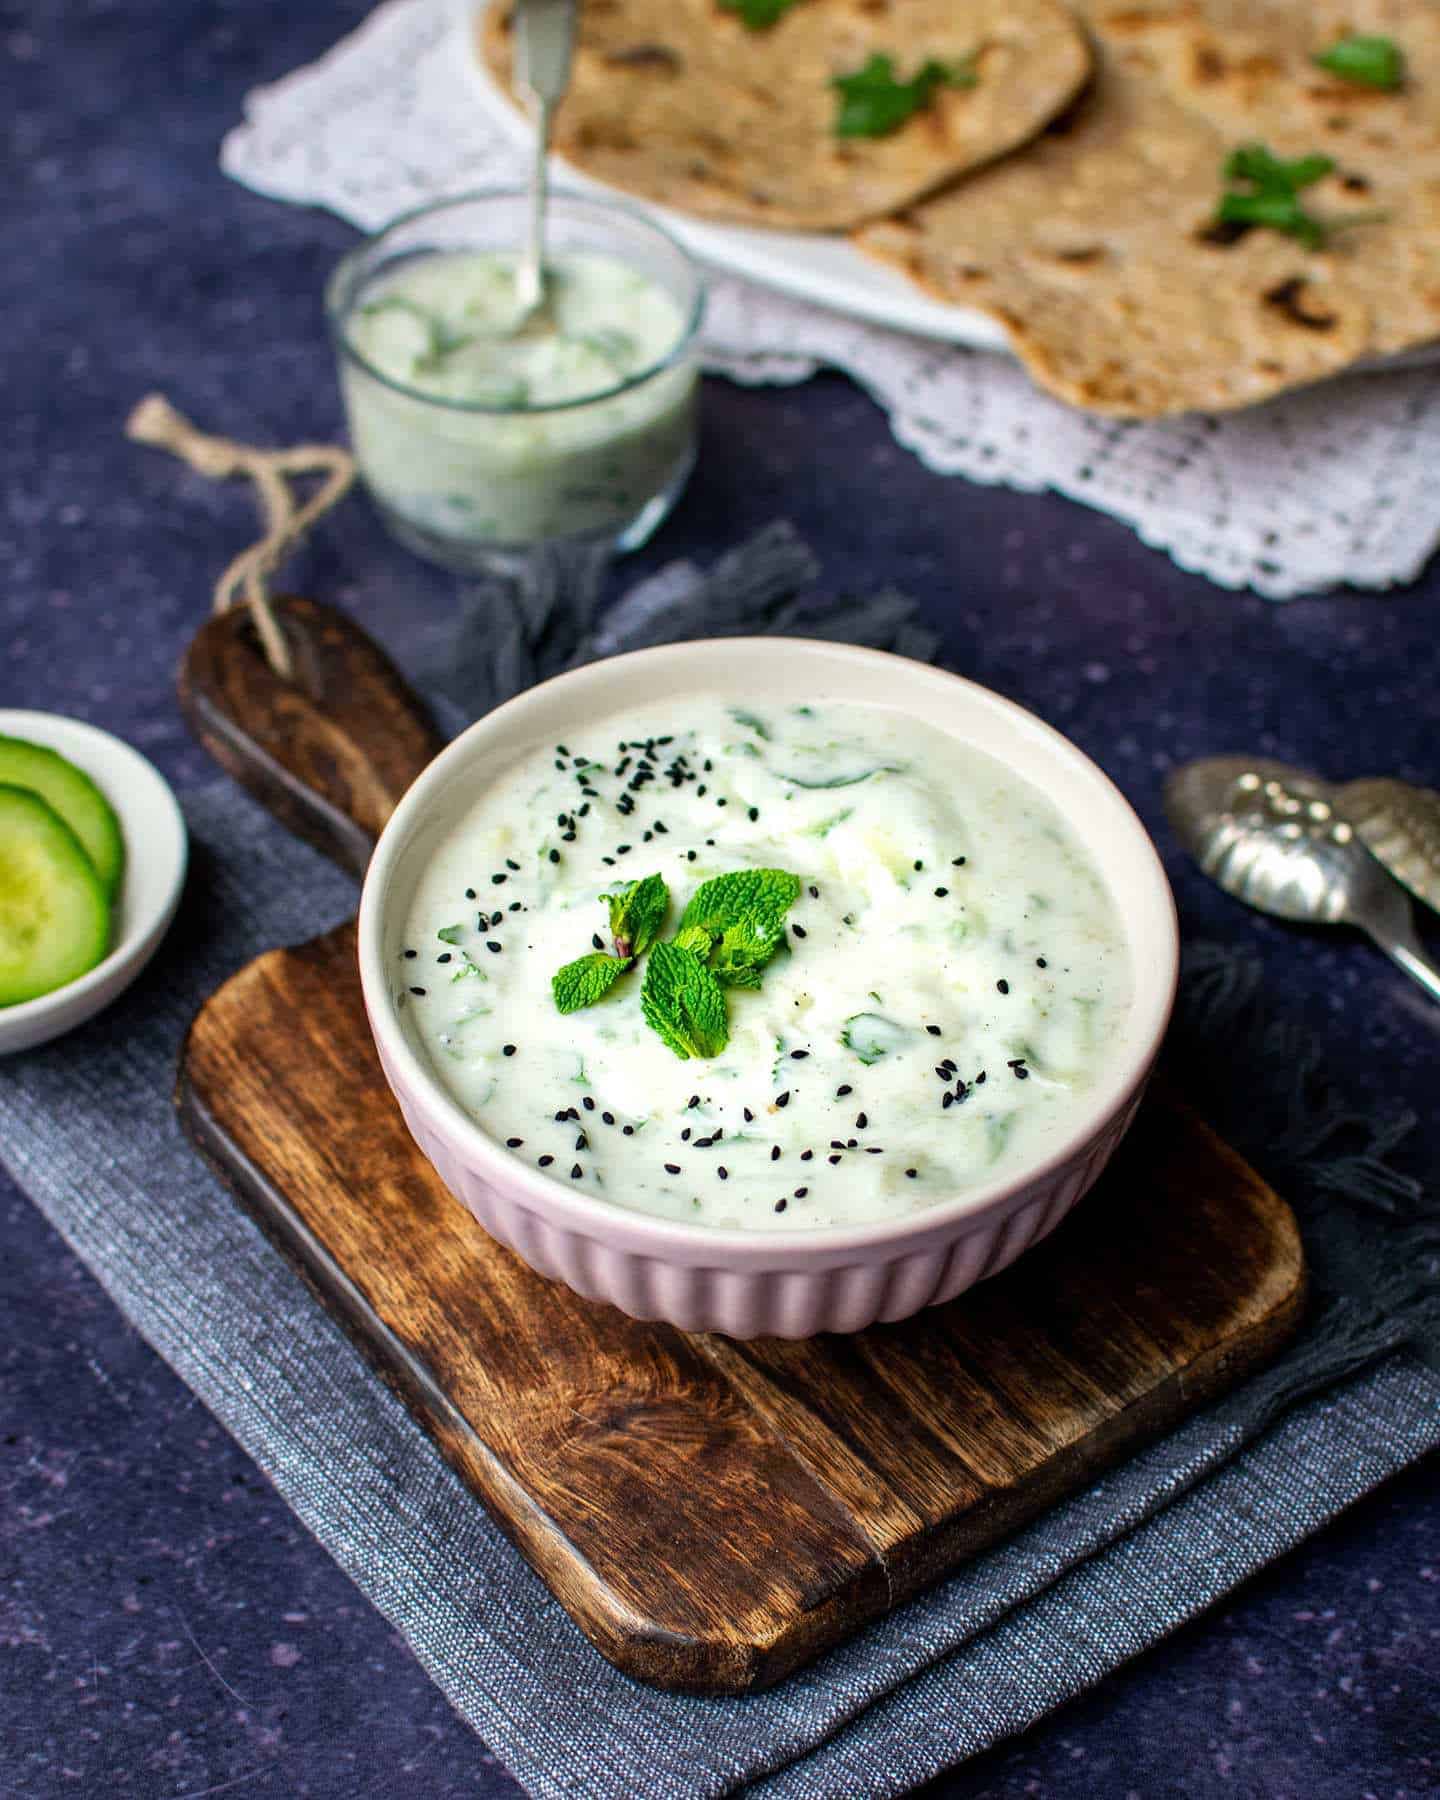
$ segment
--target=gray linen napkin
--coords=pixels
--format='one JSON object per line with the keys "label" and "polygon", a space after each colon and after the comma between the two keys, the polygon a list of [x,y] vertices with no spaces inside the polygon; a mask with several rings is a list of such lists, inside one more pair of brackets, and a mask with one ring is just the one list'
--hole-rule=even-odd
{"label": "gray linen napkin", "polygon": [[[619,1676],[588,1645],[333,1321],[183,1139],[169,1103],[177,1055],[189,1016],[217,983],[262,949],[311,936],[353,912],[355,886],[224,783],[188,797],[194,870],[179,922],[145,979],[112,1010],[62,1042],[0,1065],[0,1157],[129,1318],[265,1470],[301,1519],[408,1641],[447,1697],[534,1795],[688,1800],[747,1788],[769,1796],[888,1796],[1022,1728],[1170,1631],[1440,1439],[1440,1310],[1433,1275],[1440,1223],[1385,1159],[1405,1125],[1352,1118],[1328,1096],[1299,1031],[1266,1013],[1255,965],[1208,948],[1189,955],[1172,1052],[1220,1125],[1262,1165],[1300,1211],[1316,1291],[1305,1330],[1272,1368],[933,1590],[772,1691],[737,1701],[668,1696]],[[587,656],[701,631],[810,630],[927,655],[934,649],[897,596],[817,611],[809,553],[776,529],[701,575],[689,566],[663,572],[594,623],[601,579],[569,571],[471,596],[468,650],[448,662],[451,708],[473,713],[515,687]]]}

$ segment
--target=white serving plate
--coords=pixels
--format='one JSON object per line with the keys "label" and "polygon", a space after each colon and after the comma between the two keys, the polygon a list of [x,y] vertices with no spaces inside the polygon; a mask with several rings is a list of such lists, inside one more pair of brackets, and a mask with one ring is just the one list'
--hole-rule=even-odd
{"label": "white serving plate", "polygon": [[[858,251],[845,237],[715,224],[642,199],[589,177],[560,160],[554,161],[555,177],[574,189],[623,200],[658,221],[696,257],[711,266],[821,306],[875,324],[975,348],[1010,351],[1009,340],[1002,326],[982,313],[933,301],[911,282]],[[457,14],[458,58],[468,72],[487,115],[519,144],[531,142],[531,124],[500,91],[476,52],[473,21],[483,14],[485,0],[469,16]]]}
{"label": "white serving plate", "polygon": [[139,975],[159,945],[174,916],[184,884],[188,855],[188,838],[181,810],[169,785],[147,759],[117,737],[81,721],[37,711],[0,709],[0,735],[22,738],[57,751],[90,776],[116,811],[125,841],[126,863],[117,904],[113,947],[100,963],[76,980],[34,1000],[0,1008],[0,1056],[43,1044],[89,1019],[119,996]]}

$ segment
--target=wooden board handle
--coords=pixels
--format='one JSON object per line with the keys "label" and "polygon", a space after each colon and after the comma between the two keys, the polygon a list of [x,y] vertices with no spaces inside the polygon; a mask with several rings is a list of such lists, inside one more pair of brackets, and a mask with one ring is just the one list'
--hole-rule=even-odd
{"label": "wooden board handle", "polygon": [[283,596],[271,603],[295,661],[293,680],[276,675],[265,658],[245,608],[218,615],[199,631],[183,659],[178,676],[180,707],[193,733],[217,761],[291,830],[355,874],[363,875],[376,839],[404,791],[444,745],[427,709],[383,650],[342,612],[300,596]]}

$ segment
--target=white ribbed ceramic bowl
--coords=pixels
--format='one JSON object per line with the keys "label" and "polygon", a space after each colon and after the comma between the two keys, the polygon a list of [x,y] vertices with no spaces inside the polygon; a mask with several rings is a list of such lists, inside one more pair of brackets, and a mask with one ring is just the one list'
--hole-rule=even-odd
{"label": "white ribbed ceramic bowl", "polygon": [[[1177,975],[1178,937],[1172,897],[1155,849],[1128,803],[1092,761],[1036,717],[978,685],[903,658],[817,641],[766,638],[697,642],[652,649],[587,666],[537,687],[479,720],[445,750],[407,792],[383,833],[367,874],[359,919],[359,957],[367,1009],[383,1067],[413,1136],[449,1188],[489,1232],[542,1274],[638,1317],[742,1337],[847,1332],[909,1316],[1001,1270],[1053,1229],[1092,1184],[1130,1124],[1170,1015]],[[1134,996],[1108,1071],[1096,1085],[1083,1118],[1041,1161],[891,1224],[754,1233],[655,1218],[574,1193],[514,1156],[470,1119],[437,1079],[396,1000],[392,980],[416,883],[436,846],[484,786],[534,745],[583,732],[591,721],[667,694],[743,695],[748,701],[856,701],[891,704],[996,757],[1049,795],[1077,830],[1100,868],[1122,917],[1135,973]]]}

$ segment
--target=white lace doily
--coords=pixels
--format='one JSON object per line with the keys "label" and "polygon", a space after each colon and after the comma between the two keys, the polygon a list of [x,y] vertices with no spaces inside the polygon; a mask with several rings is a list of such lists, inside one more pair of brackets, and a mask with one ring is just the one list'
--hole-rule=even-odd
{"label": "white lace doily", "polygon": [[[1440,367],[1351,376],[1240,414],[1133,424],[1087,417],[1037,390],[1018,364],[1005,356],[944,345],[862,323],[717,273],[713,280],[704,354],[707,368],[746,383],[799,382],[823,365],[849,373],[888,413],[896,438],[937,471],[1029,491],[1052,489],[1121,519],[1180,564],[1232,589],[1248,586],[1277,601],[1342,584],[1379,589],[1415,578],[1440,538]],[[220,164],[228,174],[265,195],[323,206],[368,230],[429,199],[468,188],[523,179],[522,152],[479,106],[452,0],[386,0],[364,25],[317,62],[247,96],[244,121],[224,140]]]}

